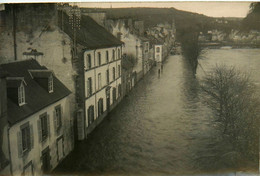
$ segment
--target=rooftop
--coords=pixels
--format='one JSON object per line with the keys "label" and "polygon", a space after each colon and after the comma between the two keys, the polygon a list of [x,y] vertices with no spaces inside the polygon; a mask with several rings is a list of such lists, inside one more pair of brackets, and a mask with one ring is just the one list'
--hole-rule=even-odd
{"label": "rooftop", "polygon": [[48,92],[33,79],[28,70],[41,70],[44,72],[48,69],[40,65],[36,60],[31,59],[27,60],[0,65],[0,70],[4,71],[8,73],[7,83],[12,87],[8,88],[16,88],[23,80],[25,83],[25,105],[21,106],[8,97],[7,104],[8,121],[12,125],[22,120],[44,108],[56,102],[69,95],[70,91],[53,75],[53,82],[54,90],[52,94]]}
{"label": "rooftop", "polygon": [[[108,31],[103,27],[101,26],[90,17],[89,16],[81,15],[80,24],[80,29],[77,28],[76,36],[77,40],[78,43],[84,46],[88,49],[108,48],[109,47],[119,46],[123,44],[120,40],[115,37]],[[73,30],[71,25],[69,22],[69,17],[66,13],[62,12],[58,13],[60,14],[59,19],[63,19],[64,29],[63,27],[64,32],[68,34],[71,38],[75,38],[73,36]]]}

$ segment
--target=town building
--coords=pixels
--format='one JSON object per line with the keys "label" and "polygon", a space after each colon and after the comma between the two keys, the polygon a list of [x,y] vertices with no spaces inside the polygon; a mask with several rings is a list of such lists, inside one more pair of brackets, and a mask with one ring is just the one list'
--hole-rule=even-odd
{"label": "town building", "polygon": [[[76,34],[78,57],[78,62],[82,63],[82,67],[80,71],[82,80],[82,84],[80,84],[83,88],[81,95],[84,99],[84,107],[78,111],[77,118],[78,140],[84,140],[87,136],[104,118],[118,103],[122,97],[122,88],[121,82],[122,66],[121,62],[122,58],[122,51],[123,43],[96,22],[89,16],[82,15],[81,20],[81,25]],[[64,19],[65,31],[72,39],[75,34],[71,28],[66,27],[69,16],[64,13],[63,15]]]}
{"label": "town building", "polygon": [[9,162],[11,175],[41,175],[49,172],[55,168],[73,149],[73,140],[72,118],[70,115],[70,106],[68,97],[71,92],[60,82],[52,71],[42,66],[34,59],[27,60],[15,62],[0,65],[0,69],[6,72],[7,76],[1,78],[1,86],[1,106],[6,113],[6,121],[4,126],[8,126],[7,132],[4,136],[4,143],[8,142],[8,147],[9,153],[5,156]]}

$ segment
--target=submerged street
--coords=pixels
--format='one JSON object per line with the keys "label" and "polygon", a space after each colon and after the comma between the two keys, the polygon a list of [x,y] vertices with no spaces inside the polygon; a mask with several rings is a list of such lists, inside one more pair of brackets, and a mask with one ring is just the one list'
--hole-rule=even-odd
{"label": "submerged street", "polygon": [[[198,73],[197,80],[194,80],[188,73],[181,55],[170,56],[164,64],[163,71],[159,78],[155,67],[150,73],[145,76],[122,102],[118,106],[115,110],[111,112],[97,128],[89,135],[87,140],[78,143],[73,151],[54,172],[57,173],[85,173],[122,174],[126,173],[139,174],[189,174],[222,169],[224,164],[228,167],[228,163],[221,162],[219,154],[228,146],[217,144],[219,140],[215,122],[213,121],[212,114],[202,102],[200,95],[198,86],[199,78],[203,76],[204,72],[208,70],[217,63],[226,63],[241,66],[255,75],[260,75],[260,67],[259,54],[259,50],[243,50],[212,50],[208,50],[205,54],[205,59],[200,61],[201,65],[198,69]],[[217,59],[224,53],[227,58]],[[260,82],[259,78],[255,77],[256,81]],[[234,60],[227,60],[233,58]]]}

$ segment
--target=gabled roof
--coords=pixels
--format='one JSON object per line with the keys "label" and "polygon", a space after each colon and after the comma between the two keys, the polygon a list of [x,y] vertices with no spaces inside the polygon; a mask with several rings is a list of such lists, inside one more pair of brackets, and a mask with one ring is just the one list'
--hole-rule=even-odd
{"label": "gabled roof", "polygon": [[42,70],[29,70],[27,71],[31,74],[32,78],[48,78],[54,73],[50,70],[44,70],[40,69]]}
{"label": "gabled roof", "polygon": [[[123,44],[123,42],[122,42],[114,36],[108,31],[103,27],[101,26],[90,17],[89,16],[81,15],[80,25],[80,29],[77,29],[76,35],[77,41],[80,44],[84,46],[89,49],[107,48],[110,47],[119,46]],[[59,17],[60,21],[63,20],[63,29],[65,33],[67,33],[73,40],[73,31],[72,26],[69,22],[69,18],[67,14],[63,12],[59,12],[60,16]],[[62,18],[61,17],[61,13],[63,13]]]}
{"label": "gabled roof", "polygon": [[20,86],[23,82],[26,86],[26,84],[23,77],[8,77],[6,78],[7,82],[7,88],[16,88],[20,87]]}
{"label": "gabled roof", "polygon": [[[31,59],[27,60],[0,65],[0,70],[4,70],[8,73],[8,77],[23,77],[26,84],[25,89],[25,105],[19,106],[17,102],[15,102],[8,97],[7,104],[8,122],[12,125],[20,121],[46,107],[56,102],[69,95],[70,92],[54,75],[53,78],[54,93],[49,93],[34,80],[31,76],[28,70],[47,70],[47,68],[40,65],[36,60]],[[19,82],[18,78],[15,82]]]}

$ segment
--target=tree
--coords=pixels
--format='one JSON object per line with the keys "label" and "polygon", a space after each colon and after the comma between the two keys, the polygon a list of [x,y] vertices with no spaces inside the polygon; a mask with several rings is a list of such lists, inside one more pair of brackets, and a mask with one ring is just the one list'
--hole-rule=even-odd
{"label": "tree", "polygon": [[180,38],[181,42],[181,46],[183,55],[185,58],[189,67],[191,70],[194,76],[196,75],[196,72],[198,64],[198,60],[202,50],[200,46],[198,41],[198,37],[199,33],[197,32],[191,32],[192,30],[188,32],[186,32],[184,31]]}
{"label": "tree", "polygon": [[215,119],[218,123],[223,135],[227,138],[231,144],[234,151],[238,152],[250,159],[257,159],[258,153],[258,136],[260,113],[260,106],[259,97],[256,91],[256,87],[250,79],[248,75],[240,72],[233,67],[221,66],[216,66],[211,72],[202,79],[201,88],[204,101],[208,106],[213,111]]}

